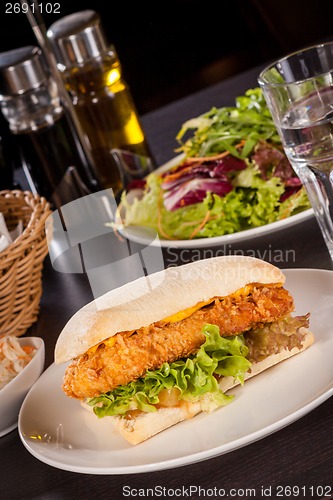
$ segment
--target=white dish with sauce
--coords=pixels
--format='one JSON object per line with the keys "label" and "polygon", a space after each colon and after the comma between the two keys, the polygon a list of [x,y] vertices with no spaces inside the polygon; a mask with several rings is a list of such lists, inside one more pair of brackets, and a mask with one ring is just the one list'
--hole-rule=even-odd
{"label": "white dish with sauce", "polygon": [[17,427],[18,423],[18,416],[22,402],[30,389],[40,376],[44,368],[45,354],[45,347],[43,339],[36,337],[24,337],[16,339],[20,345],[32,346],[37,349],[36,353],[28,364],[11,380],[0,390],[0,438]]}

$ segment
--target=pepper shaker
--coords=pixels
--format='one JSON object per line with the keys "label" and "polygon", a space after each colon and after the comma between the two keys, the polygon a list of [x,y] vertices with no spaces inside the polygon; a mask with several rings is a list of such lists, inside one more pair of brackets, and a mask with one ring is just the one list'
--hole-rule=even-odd
{"label": "pepper shaker", "polygon": [[96,189],[96,182],[69,117],[61,104],[57,87],[43,63],[41,50],[33,46],[27,46],[0,54],[0,105],[2,113],[9,124],[9,128],[15,139],[27,177],[29,183],[38,194],[45,196],[56,208],[78,197],[88,194]]}

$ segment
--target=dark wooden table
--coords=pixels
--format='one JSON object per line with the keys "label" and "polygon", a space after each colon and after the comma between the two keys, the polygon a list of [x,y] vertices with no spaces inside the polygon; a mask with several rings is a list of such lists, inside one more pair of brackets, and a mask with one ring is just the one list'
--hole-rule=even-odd
{"label": "dark wooden table", "polygon": [[[252,444],[215,458],[182,467],[150,473],[123,475],[94,475],[69,472],[49,466],[33,457],[24,447],[16,429],[0,439],[0,473],[1,481],[0,496],[2,500],[31,499],[46,500],[107,498],[117,500],[126,497],[124,492],[132,490],[132,497],[164,498],[155,491],[155,497],[148,489],[158,486],[173,490],[182,498],[218,498],[222,496],[236,498],[255,498],[265,497],[262,492],[271,498],[333,498],[333,398],[330,398],[310,413],[294,423],[275,433]],[[145,130],[158,164],[162,164],[173,157],[176,146],[175,136],[183,122],[208,110],[213,106],[233,105],[235,97],[243,93],[246,89],[257,85],[257,78],[260,68],[254,69],[146,115],[142,119]],[[333,269],[332,263],[315,219],[311,218],[296,226],[263,236],[230,245],[225,250],[228,254],[238,251],[265,259],[282,268],[310,268]],[[56,340],[63,326],[75,311],[93,298],[85,274],[65,274],[54,271],[47,256],[45,262],[43,292],[39,319],[28,334],[43,337],[46,345],[46,369],[53,361],[53,353]],[[186,262],[193,258],[198,258],[198,251],[184,252],[166,248],[164,252],[165,265]],[[294,496],[287,491],[294,486],[304,487],[306,492]],[[202,257],[213,255],[222,248],[201,249]],[[203,488],[189,496],[190,485]],[[277,485],[283,486],[278,497]],[[330,486],[320,494],[321,487]],[[325,491],[330,494],[323,497]]]}

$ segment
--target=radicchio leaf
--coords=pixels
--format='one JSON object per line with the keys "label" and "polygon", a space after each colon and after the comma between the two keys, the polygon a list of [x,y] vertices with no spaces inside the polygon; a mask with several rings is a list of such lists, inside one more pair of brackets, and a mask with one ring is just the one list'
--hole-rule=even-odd
{"label": "radicchio leaf", "polygon": [[221,179],[194,179],[178,185],[172,189],[165,192],[164,197],[164,204],[167,210],[173,211],[178,208],[203,201],[208,192],[216,194],[223,197],[233,189],[232,185],[228,180]]}
{"label": "radicchio leaf", "polygon": [[273,176],[279,178],[284,181],[293,177],[295,177],[295,173],[291,165],[283,151],[264,141],[261,141],[257,147],[255,152],[252,158],[258,166],[263,179],[267,180]]}
{"label": "radicchio leaf", "polygon": [[163,182],[161,186],[164,191],[164,203],[166,208],[171,211],[192,204],[201,202],[206,196],[208,192],[217,194],[222,197],[232,190],[232,185],[226,173],[245,169],[247,165],[244,161],[229,155],[219,159],[204,161],[201,163],[188,161],[175,169],[162,175]]}

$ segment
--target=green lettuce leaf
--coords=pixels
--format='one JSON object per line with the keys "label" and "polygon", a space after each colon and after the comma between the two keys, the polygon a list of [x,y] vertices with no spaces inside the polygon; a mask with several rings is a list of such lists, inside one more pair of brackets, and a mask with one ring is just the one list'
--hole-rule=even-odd
{"label": "green lettuce leaf", "polygon": [[[187,239],[220,236],[258,227],[280,220],[300,212],[311,207],[303,186],[299,192],[292,195],[281,204],[280,198],[285,189],[279,178],[273,177],[268,180],[262,179],[257,166],[247,159],[248,166],[245,170],[239,171],[232,180],[234,189],[224,197],[209,193],[202,202],[186,206],[173,211],[168,210],[163,206],[162,198],[161,177],[153,173],[148,176],[146,189],[142,199],[135,198],[130,204],[126,199],[126,192],[123,196],[122,203],[126,211],[125,226],[142,226],[154,229],[162,238],[179,239]],[[210,216],[204,225],[200,227],[208,212]]]}
{"label": "green lettuce leaf", "polygon": [[217,376],[230,376],[242,384],[244,383],[244,376],[252,364],[245,358],[249,351],[242,335],[227,337],[220,337],[219,328],[215,325],[206,324],[202,330],[206,337],[206,341],[195,354],[186,359],[181,359],[172,363],[164,363],[160,369],[148,371],[145,376],[124,386],[119,386],[112,391],[86,401],[93,409],[94,413],[99,417],[118,415],[123,415],[128,411],[137,409],[146,412],[156,411],[155,405],[159,403],[159,394],[162,390],[175,388],[179,389],[179,400],[194,402],[200,401],[203,410],[209,412],[220,406],[228,404],[234,396],[224,394],[218,385]]}

